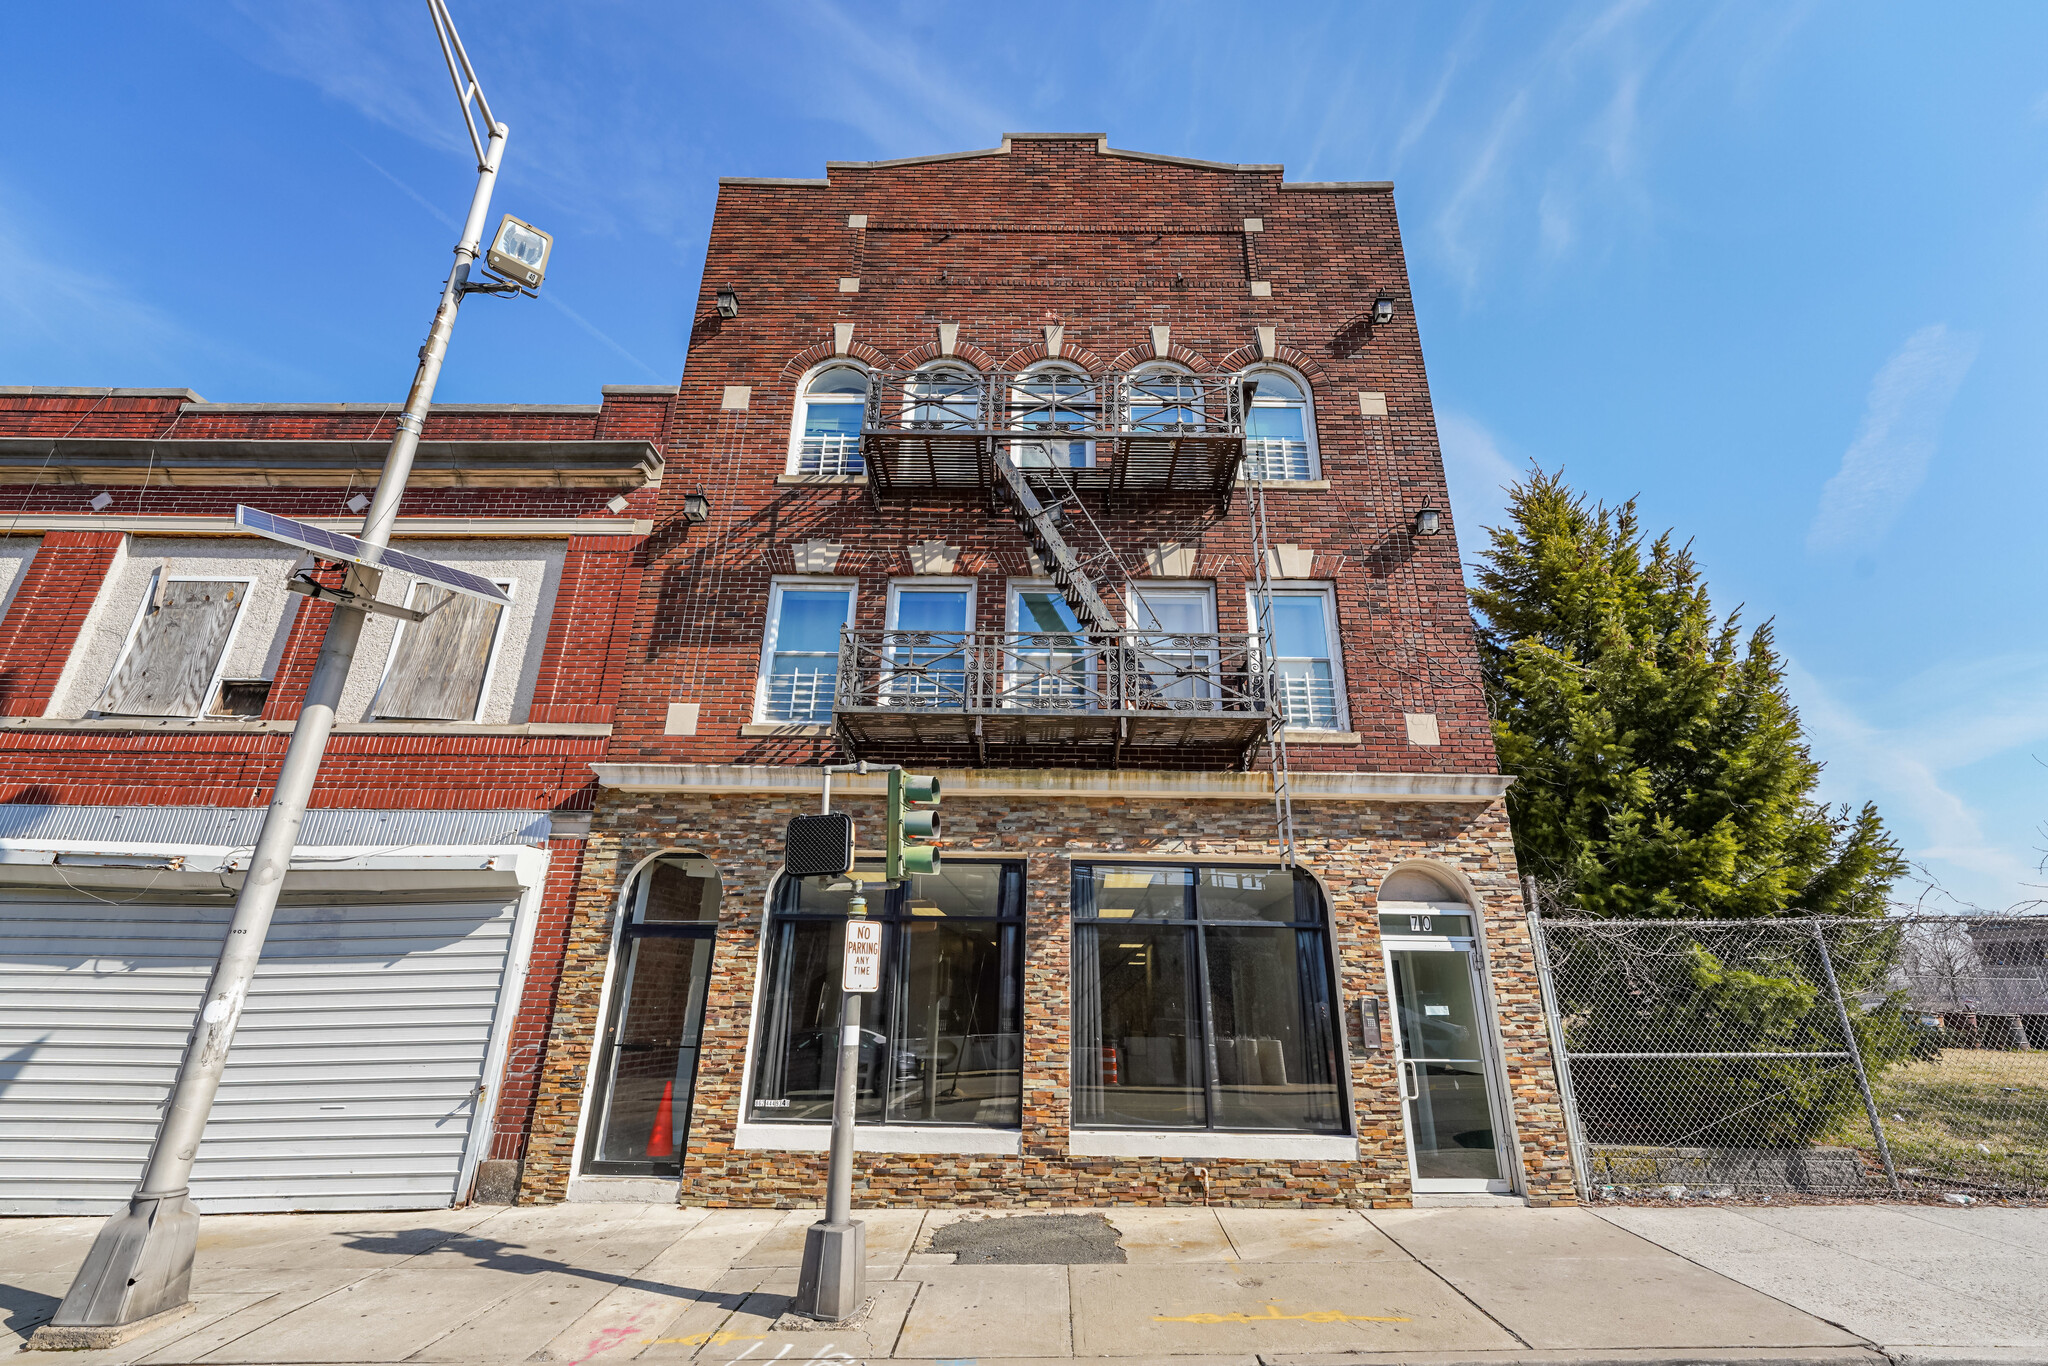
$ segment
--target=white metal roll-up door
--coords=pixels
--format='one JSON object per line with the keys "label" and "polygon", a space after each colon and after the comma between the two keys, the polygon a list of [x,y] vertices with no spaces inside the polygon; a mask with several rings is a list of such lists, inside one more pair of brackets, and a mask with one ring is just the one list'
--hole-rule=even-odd
{"label": "white metal roll-up door", "polygon": [[[517,903],[494,891],[424,897],[389,894],[288,898],[277,910],[190,1183],[203,1212],[445,1207],[455,1199],[508,958]],[[56,888],[0,889],[0,1213],[97,1212],[122,1208],[138,1179],[233,905],[229,896],[163,896],[108,890],[103,899]]]}

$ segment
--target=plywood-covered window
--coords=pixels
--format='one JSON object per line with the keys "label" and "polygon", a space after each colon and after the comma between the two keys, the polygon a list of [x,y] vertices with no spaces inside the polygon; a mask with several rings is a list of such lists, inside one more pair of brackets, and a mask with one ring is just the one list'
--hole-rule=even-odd
{"label": "plywood-covered window", "polygon": [[205,711],[218,686],[221,668],[250,588],[249,580],[180,578],[159,570],[153,577],[121,655],[95,708],[103,713],[143,716],[199,716]]}
{"label": "plywood-covered window", "polygon": [[[457,594],[430,584],[414,583],[406,605],[429,614],[421,622],[402,622],[372,712],[381,719],[472,721],[478,716],[494,659],[505,609],[465,594]],[[509,593],[513,584],[503,581],[498,585]]]}

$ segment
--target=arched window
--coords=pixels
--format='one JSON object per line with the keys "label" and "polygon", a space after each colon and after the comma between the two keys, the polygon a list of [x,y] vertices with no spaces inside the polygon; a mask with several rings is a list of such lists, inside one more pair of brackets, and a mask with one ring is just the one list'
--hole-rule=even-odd
{"label": "arched window", "polygon": [[[1100,426],[1100,402],[1095,383],[1073,367],[1046,363],[1025,373],[1014,382],[1009,395],[1008,425],[1012,428],[1058,432],[1085,431]],[[1094,463],[1094,442],[1086,439],[1049,439],[1011,442],[1011,454],[1020,468],[1088,468]]]}
{"label": "arched window", "polygon": [[1246,374],[1244,379],[1256,386],[1246,418],[1245,476],[1262,481],[1300,481],[1318,478],[1318,459],[1314,436],[1313,412],[1306,384],[1296,376],[1278,369],[1261,367]]}
{"label": "arched window", "polygon": [[914,428],[944,431],[975,431],[983,428],[982,408],[983,382],[978,374],[956,365],[938,365],[921,371],[912,378],[906,388],[907,425]]}
{"label": "arched window", "polygon": [[1200,430],[1205,422],[1201,386],[1194,376],[1178,366],[1154,365],[1142,369],[1132,376],[1127,393],[1124,429],[1136,433],[1166,433]]}
{"label": "arched window", "polygon": [[688,1129],[722,890],[720,871],[712,861],[687,850],[660,854],[639,869],[625,896],[613,966],[607,1026],[602,1034],[591,1106],[595,1127],[587,1137],[583,1170],[590,1173],[675,1176]]}
{"label": "arched window", "polygon": [[837,363],[815,373],[803,387],[798,404],[789,469],[794,474],[855,475],[862,474],[861,433],[868,390],[867,372],[851,364]]}

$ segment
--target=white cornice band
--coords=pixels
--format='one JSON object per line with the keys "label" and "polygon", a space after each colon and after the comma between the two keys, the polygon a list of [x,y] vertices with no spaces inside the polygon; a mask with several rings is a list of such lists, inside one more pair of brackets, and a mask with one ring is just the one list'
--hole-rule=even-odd
{"label": "white cornice band", "polygon": [[[1201,772],[1062,769],[940,770],[947,800],[1012,798],[1129,799],[1272,801],[1272,778],[1264,772]],[[591,765],[602,787],[619,791],[716,795],[817,793],[822,789],[822,770],[813,766],[601,763]],[[1351,802],[1490,802],[1503,797],[1513,778],[1496,774],[1415,774],[1348,772],[1294,772],[1289,779],[1294,801]],[[881,795],[887,779],[880,773],[867,775],[834,774],[834,789],[851,794]]]}

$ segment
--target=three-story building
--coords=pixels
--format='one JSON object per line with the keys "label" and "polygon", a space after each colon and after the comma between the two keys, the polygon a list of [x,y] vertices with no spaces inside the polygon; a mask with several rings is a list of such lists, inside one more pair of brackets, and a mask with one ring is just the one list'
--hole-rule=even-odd
{"label": "three-story building", "polygon": [[[819,808],[827,765],[869,761],[942,774],[945,853],[941,871],[867,896],[883,927],[883,974],[862,1023],[856,1204],[1393,1203],[1439,1194],[1571,1198],[1564,1136],[1390,185],[1287,182],[1282,170],[1116,151],[1095,135],[1016,135],[989,151],[828,167],[826,179],[722,181],[613,728],[603,761],[521,1184],[524,1199],[650,1197],[723,1205],[812,1203],[821,1197],[838,1019],[838,954],[852,881],[779,876],[784,823]],[[881,777],[835,777],[831,800],[878,843]]]}

